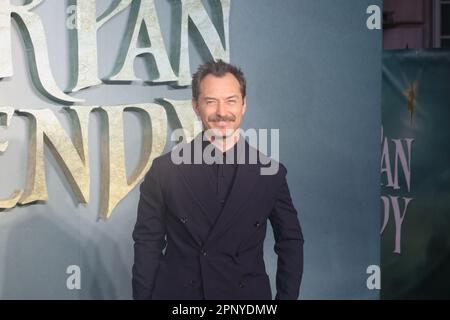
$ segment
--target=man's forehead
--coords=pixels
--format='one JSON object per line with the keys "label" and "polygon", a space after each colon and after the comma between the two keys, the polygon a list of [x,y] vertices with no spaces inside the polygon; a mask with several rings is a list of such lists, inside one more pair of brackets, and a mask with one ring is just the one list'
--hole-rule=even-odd
{"label": "man's forehead", "polygon": [[205,76],[200,83],[200,92],[208,91],[223,90],[229,91],[229,95],[237,95],[238,92],[240,92],[240,84],[236,77],[230,73],[228,73],[223,76],[219,77],[212,74]]}
{"label": "man's forehead", "polygon": [[[226,95],[222,98],[227,99],[233,99],[240,98],[240,95],[234,94],[227,96]],[[214,96],[210,96],[206,95],[205,94],[204,99],[214,99],[212,100],[218,99]]]}
{"label": "man's forehead", "polygon": [[219,76],[211,73],[206,75],[201,81],[200,84],[201,84],[205,82],[217,82],[222,80],[222,82],[225,81],[229,81],[235,83],[239,85],[239,81],[232,73],[228,72],[224,74]]}

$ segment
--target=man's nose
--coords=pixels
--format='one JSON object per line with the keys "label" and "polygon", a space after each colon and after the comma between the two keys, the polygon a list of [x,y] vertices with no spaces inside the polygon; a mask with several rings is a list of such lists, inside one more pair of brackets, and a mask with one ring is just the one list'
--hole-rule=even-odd
{"label": "man's nose", "polygon": [[216,111],[217,115],[221,116],[222,117],[226,116],[226,108],[224,103],[219,101],[217,105],[217,109]]}

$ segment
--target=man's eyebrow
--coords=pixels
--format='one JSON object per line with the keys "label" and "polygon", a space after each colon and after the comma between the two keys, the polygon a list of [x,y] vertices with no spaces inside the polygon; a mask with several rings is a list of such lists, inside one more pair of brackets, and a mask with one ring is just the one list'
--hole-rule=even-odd
{"label": "man's eyebrow", "polygon": [[211,97],[206,96],[206,97],[203,98],[206,100],[219,100],[217,98]]}
{"label": "man's eyebrow", "polygon": [[233,95],[228,97],[227,96],[226,100],[231,99],[235,98],[234,99],[238,98],[238,96],[237,95]]}

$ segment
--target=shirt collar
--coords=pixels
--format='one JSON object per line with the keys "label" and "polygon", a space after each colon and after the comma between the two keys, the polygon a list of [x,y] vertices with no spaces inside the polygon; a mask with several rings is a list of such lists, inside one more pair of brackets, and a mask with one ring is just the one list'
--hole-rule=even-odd
{"label": "shirt collar", "polygon": [[[211,143],[214,147],[213,156],[215,156],[217,152],[223,155],[223,163],[226,163],[237,164],[237,157],[238,149],[237,147],[239,143],[239,141],[233,145],[233,147],[223,152],[208,140],[204,135],[204,131],[202,131],[202,151],[204,151],[206,147],[210,145]],[[242,138],[241,136],[239,140]]]}

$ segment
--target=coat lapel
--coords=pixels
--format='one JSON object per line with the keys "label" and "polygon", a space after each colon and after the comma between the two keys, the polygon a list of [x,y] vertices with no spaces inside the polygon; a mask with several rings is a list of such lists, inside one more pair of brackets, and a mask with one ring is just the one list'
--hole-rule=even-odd
{"label": "coat lapel", "polygon": [[[217,199],[216,192],[217,186],[214,186],[212,178],[213,171],[208,166],[192,163],[194,164],[182,164],[177,166],[181,173],[182,179],[192,198],[201,209],[202,212],[211,227],[214,223],[214,218],[217,217],[220,207]],[[193,154],[195,142],[202,141],[202,134],[199,134],[189,145]]]}
{"label": "coat lapel", "polygon": [[[199,244],[205,243],[211,241],[225,232],[233,223],[248,202],[256,186],[260,172],[260,166],[257,164],[249,164],[249,158],[250,150],[257,153],[257,150],[249,146],[246,140],[241,136],[238,142],[238,157],[238,163],[237,170],[234,182],[226,203],[221,212],[221,210],[216,191],[217,187],[212,182],[212,170],[205,165],[195,164],[183,164],[175,166],[180,170],[183,182],[188,190],[192,199],[196,202],[208,223],[210,228],[207,232],[206,239],[201,239],[201,235],[193,235]],[[202,140],[203,136],[200,134],[189,144],[193,153],[195,143],[198,139]]]}
{"label": "coat lapel", "polygon": [[217,187],[214,187],[210,177],[212,170],[204,170],[206,169],[211,169],[197,164],[188,165],[184,164],[179,166],[183,179],[183,181],[187,188],[190,195],[200,208],[205,217],[211,226],[213,225],[215,217],[220,209],[215,191]]}
{"label": "coat lapel", "polygon": [[250,198],[258,180],[260,166],[256,164],[249,164],[248,161],[249,150],[256,151],[256,150],[250,147],[245,139],[241,135],[238,148],[245,148],[245,153],[238,153],[239,160],[235,179],[226,203],[224,207],[209,234],[206,241],[211,241],[225,232],[230,227],[241,211],[245,206]]}

